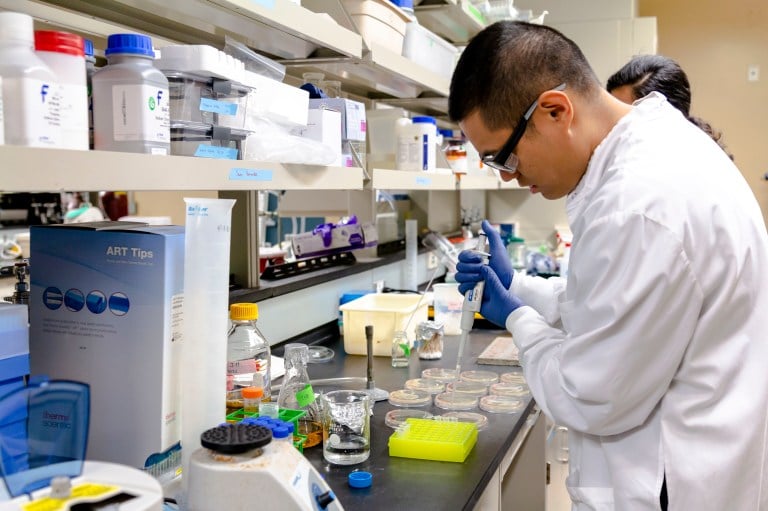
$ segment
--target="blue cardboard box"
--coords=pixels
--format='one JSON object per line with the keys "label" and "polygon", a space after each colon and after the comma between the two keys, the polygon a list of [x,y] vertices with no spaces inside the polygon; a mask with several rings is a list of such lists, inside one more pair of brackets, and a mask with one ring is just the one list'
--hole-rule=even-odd
{"label": "blue cardboard box", "polygon": [[184,264],[184,228],[180,226],[156,226],[127,222],[98,222],[94,223],[37,226],[31,227],[30,352],[32,374],[44,374],[53,379],[68,379],[91,384],[91,404],[88,458],[142,468],[152,454],[165,452],[180,441],[178,383],[182,311]]}

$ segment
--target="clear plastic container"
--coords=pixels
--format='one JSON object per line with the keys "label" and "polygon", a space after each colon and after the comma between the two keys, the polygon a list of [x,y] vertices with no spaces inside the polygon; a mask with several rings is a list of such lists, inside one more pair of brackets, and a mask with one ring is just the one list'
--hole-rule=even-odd
{"label": "clear plastic container", "polygon": [[153,65],[154,53],[150,36],[135,34],[113,34],[108,37],[108,45],[105,51],[108,64],[98,70],[93,76],[94,134],[94,149],[101,150],[167,155],[170,151],[170,108],[168,79]]}
{"label": "clear plastic container", "polygon": [[417,390],[430,393],[431,394],[437,394],[443,392],[445,389],[445,384],[435,379],[419,378],[417,379],[411,379],[406,381],[404,385],[406,389]]}
{"label": "clear plastic container", "polygon": [[402,389],[390,393],[388,398],[390,405],[402,407],[418,407],[430,405],[432,401],[432,395],[426,392],[408,389]]}
{"label": "clear plastic container", "polygon": [[478,431],[485,429],[488,424],[488,420],[486,416],[479,413],[463,411],[455,411],[451,412],[448,412],[434,418],[437,420],[447,420],[452,421],[474,423],[477,427]]}
{"label": "clear plastic container", "polygon": [[464,394],[476,397],[480,397],[488,394],[488,387],[484,383],[465,381],[450,382],[446,386],[446,392],[454,392],[460,394]]}
{"label": "clear plastic container", "polygon": [[526,385],[517,383],[497,382],[499,383],[492,384],[489,389],[489,394],[514,397],[522,397],[527,396],[530,392]]}
{"label": "clear plastic container", "polygon": [[227,400],[229,408],[236,408],[235,395],[244,388],[253,386],[255,375],[260,375],[263,383],[263,401],[271,401],[270,369],[271,355],[269,343],[259,330],[256,323],[258,316],[258,306],[253,303],[237,303],[231,305],[230,310],[231,325],[228,333],[227,350]]}
{"label": "clear plastic container", "polygon": [[432,379],[444,383],[452,382],[457,380],[457,375],[455,369],[440,368],[429,368],[422,371],[421,378]]}
{"label": "clear plastic container", "polygon": [[514,397],[495,395],[490,395],[480,398],[479,408],[483,410],[492,413],[516,413],[521,411],[524,409],[525,405],[524,401]]}
{"label": "clear plastic container", "polygon": [[508,383],[515,383],[528,385],[522,372],[508,372],[506,373],[502,373],[499,378],[501,382]]}
{"label": "clear plastic container", "polygon": [[477,407],[478,399],[477,397],[472,395],[452,392],[447,392],[436,395],[434,399],[434,404],[439,408],[447,410],[469,410]]}
{"label": "clear plastic container", "polygon": [[241,129],[245,127],[246,110],[251,88],[233,81],[211,77],[202,77],[189,73],[165,71],[165,75],[169,82],[170,98],[170,114],[171,122],[186,121]]}
{"label": "clear plastic container", "polygon": [[59,97],[62,138],[60,147],[68,149],[83,150],[89,150],[88,102],[87,80],[83,38],[75,34],[56,31],[35,31],[35,45],[36,53],[51,69],[55,74],[59,83]]}
{"label": "clear plastic container", "polygon": [[243,410],[245,414],[255,414],[259,413],[259,408],[264,392],[263,387],[258,386],[244,387],[241,392],[243,403]]}
{"label": "clear plastic container", "polygon": [[425,410],[413,409],[396,409],[388,412],[385,416],[385,424],[391,428],[396,429],[403,424],[410,418],[426,419],[430,419],[434,416]]}
{"label": "clear plastic container", "polygon": [[499,376],[497,373],[490,371],[465,371],[461,373],[460,378],[462,381],[479,383],[483,384],[487,386],[493,384],[499,380]]}
{"label": "clear plastic container", "polygon": [[34,147],[60,147],[62,139],[59,102],[53,100],[59,86],[57,78],[50,68],[34,51],[34,40],[33,19],[25,14],[10,12],[0,12],[0,76],[2,87],[0,97],[3,107],[2,117],[4,126],[0,128],[0,143],[4,140],[4,144]]}
{"label": "clear plastic container", "polygon": [[242,159],[242,150],[244,142],[250,132],[239,129],[188,122],[172,122],[171,127],[171,151],[173,155],[232,160]]}

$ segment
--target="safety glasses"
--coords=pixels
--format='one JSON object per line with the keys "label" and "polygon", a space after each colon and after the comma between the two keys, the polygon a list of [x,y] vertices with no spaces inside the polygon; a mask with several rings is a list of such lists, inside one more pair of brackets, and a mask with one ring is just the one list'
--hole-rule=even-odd
{"label": "safety glasses", "polygon": [[[499,152],[495,154],[484,155],[482,159],[484,164],[496,170],[504,172],[512,173],[516,172],[520,161],[514,151],[525,131],[529,120],[538,105],[538,97],[521,117],[512,133]],[[563,83],[551,90],[560,91],[566,89],[566,83]]]}

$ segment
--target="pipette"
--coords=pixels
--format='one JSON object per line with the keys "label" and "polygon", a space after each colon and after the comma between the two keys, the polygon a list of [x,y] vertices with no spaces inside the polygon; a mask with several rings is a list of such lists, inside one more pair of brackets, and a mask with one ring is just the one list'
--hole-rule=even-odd
{"label": "pipette", "polygon": [[[474,320],[475,313],[480,311],[485,282],[481,279],[474,287],[465,293],[462,309],[460,324],[461,331],[456,366],[456,378],[458,381],[461,371],[461,362],[464,350],[469,333],[472,329]],[[474,252],[481,256],[484,264],[488,264],[489,256],[489,248],[487,235],[481,232],[478,236],[477,244]]]}

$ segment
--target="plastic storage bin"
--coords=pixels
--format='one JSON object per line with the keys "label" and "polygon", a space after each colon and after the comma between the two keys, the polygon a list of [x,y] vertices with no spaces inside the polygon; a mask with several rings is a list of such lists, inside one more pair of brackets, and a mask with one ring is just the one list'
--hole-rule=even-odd
{"label": "plastic storage bin", "polygon": [[362,38],[369,47],[374,43],[382,46],[398,54],[402,54],[404,39],[407,25],[410,21],[407,15],[388,0],[343,0],[344,8],[350,16]]}
{"label": "plastic storage bin", "polygon": [[417,23],[408,23],[405,32],[402,55],[410,60],[443,77],[451,78],[456,64],[458,49],[450,43]]}
{"label": "plastic storage bin", "polygon": [[245,126],[245,115],[248,99],[251,88],[234,81],[210,77],[202,77],[188,73],[174,72],[165,72],[169,83],[170,99],[170,113],[171,123],[182,121],[224,126],[241,129]]}
{"label": "plastic storage bin", "polygon": [[346,354],[363,355],[367,354],[367,347],[365,335],[365,325],[373,325],[373,354],[377,356],[391,356],[391,345],[394,332],[407,329],[408,339],[414,339],[416,326],[427,319],[428,304],[425,300],[418,306],[421,296],[416,294],[368,294],[339,307],[343,314],[344,347]]}
{"label": "plastic storage bin", "polygon": [[242,146],[245,139],[250,133],[245,130],[188,122],[176,122],[171,124],[171,155],[190,156],[221,159],[242,159]]}

